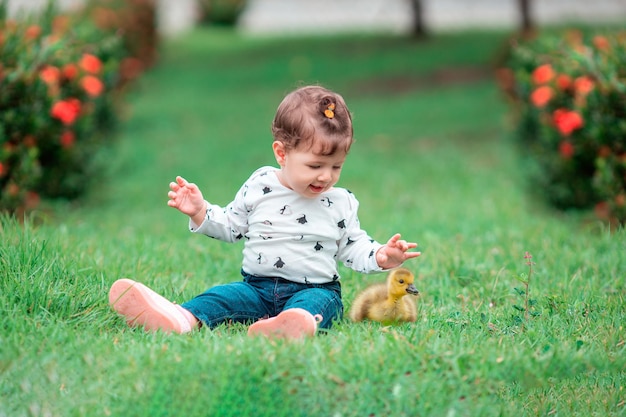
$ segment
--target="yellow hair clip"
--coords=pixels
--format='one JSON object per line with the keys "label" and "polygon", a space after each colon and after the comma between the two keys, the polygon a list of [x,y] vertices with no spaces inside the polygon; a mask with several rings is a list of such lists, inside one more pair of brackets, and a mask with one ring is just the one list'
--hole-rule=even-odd
{"label": "yellow hair clip", "polygon": [[324,113],[326,117],[330,119],[334,118],[335,103],[331,103],[325,111],[324,109]]}

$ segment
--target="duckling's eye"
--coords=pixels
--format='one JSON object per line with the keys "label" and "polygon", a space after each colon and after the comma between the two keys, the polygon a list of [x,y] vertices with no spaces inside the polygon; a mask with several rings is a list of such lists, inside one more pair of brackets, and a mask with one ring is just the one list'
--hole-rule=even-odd
{"label": "duckling's eye", "polygon": [[400,284],[404,284],[405,281],[402,279],[400,279],[399,282]]}

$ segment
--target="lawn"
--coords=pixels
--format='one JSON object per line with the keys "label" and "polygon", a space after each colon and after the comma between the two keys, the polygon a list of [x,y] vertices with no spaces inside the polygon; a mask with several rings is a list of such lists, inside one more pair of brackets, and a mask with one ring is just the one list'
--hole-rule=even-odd
{"label": "lawn", "polygon": [[[472,32],[441,34],[421,43],[402,38],[368,36],[308,39],[245,39],[227,31],[200,29],[164,44],[159,65],[146,74],[129,97],[120,134],[114,139],[100,185],[81,201],[48,203],[20,223],[3,216],[0,221],[0,309],[4,315],[0,335],[0,417],[37,416],[530,416],[626,416],[626,255],[626,231],[612,230],[586,213],[558,213],[545,206],[525,181],[524,166],[512,142],[509,110],[493,79],[493,65],[506,37],[506,33]],[[208,200],[225,206],[250,173],[262,165],[273,165],[269,125],[283,94],[303,83],[321,83],[342,93],[353,113],[356,139],[339,183],[359,197],[361,225],[380,242],[397,232],[418,244],[424,255],[406,265],[416,273],[419,317],[417,323],[390,327],[369,323],[339,322],[329,333],[298,344],[247,338],[244,326],[227,326],[180,336],[129,329],[106,304],[110,283],[123,276],[140,280],[179,303],[214,285],[239,279],[241,247],[189,234],[185,216],[166,206],[168,183],[178,174],[199,185]],[[364,276],[341,267],[345,308],[368,283],[384,280],[384,275]],[[516,277],[528,277],[527,252],[533,257],[528,318],[524,311],[524,285]]]}

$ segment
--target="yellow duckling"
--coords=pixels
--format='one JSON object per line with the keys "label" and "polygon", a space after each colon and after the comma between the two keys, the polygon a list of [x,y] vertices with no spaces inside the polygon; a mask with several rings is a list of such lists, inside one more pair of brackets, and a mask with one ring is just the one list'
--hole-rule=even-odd
{"label": "yellow duckling", "polygon": [[356,322],[368,319],[374,321],[380,322],[387,325],[399,322],[415,322],[417,315],[415,302],[412,298],[404,296],[411,294],[416,296],[420,293],[414,285],[414,274],[405,268],[399,268],[390,271],[388,275],[386,283],[373,284],[361,292],[355,299],[349,313],[351,319]]}

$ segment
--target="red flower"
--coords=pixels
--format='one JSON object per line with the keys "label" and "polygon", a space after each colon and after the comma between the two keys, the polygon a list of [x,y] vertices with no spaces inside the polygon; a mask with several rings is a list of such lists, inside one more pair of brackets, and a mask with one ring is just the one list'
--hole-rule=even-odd
{"label": "red flower", "polygon": [[100,72],[102,68],[102,64],[99,58],[93,55],[84,53],[82,57],[79,64],[83,70],[93,74],[96,74]]}
{"label": "red flower", "polygon": [[58,101],[53,104],[51,111],[51,116],[55,118],[60,120],[64,125],[70,125],[74,123],[80,112],[81,106],[80,101],[74,98],[68,98],[70,99]]}
{"label": "red flower", "polygon": [[593,43],[596,48],[601,51],[608,51],[610,48],[610,44],[606,37],[599,35],[598,35],[593,38]]}
{"label": "red flower", "polygon": [[55,85],[59,82],[61,72],[57,67],[48,65],[46,66],[40,71],[39,76],[46,84],[51,85]]}
{"label": "red flower", "polygon": [[556,79],[556,84],[559,89],[563,91],[568,89],[571,85],[572,81],[571,77],[565,74],[559,74]]}
{"label": "red flower", "polygon": [[564,140],[560,142],[559,147],[559,152],[564,159],[570,159],[574,154],[575,150],[573,145],[570,141],[566,140]]}
{"label": "red flower", "polygon": [[68,130],[63,132],[60,138],[60,143],[62,147],[67,149],[72,147],[75,141],[75,134],[71,131]]}
{"label": "red flower", "polygon": [[31,40],[33,40],[39,37],[42,31],[40,27],[37,25],[30,25],[26,30],[24,35],[26,39]]}
{"label": "red flower", "polygon": [[553,97],[553,88],[544,85],[539,87],[533,91],[530,97],[531,101],[535,106],[540,108],[545,106]]}
{"label": "red flower", "polygon": [[585,76],[581,76],[574,80],[574,86],[576,93],[585,96],[594,89],[594,84],[593,80],[589,77]]}
{"label": "red flower", "polygon": [[4,176],[5,172],[5,168],[3,164],[0,161],[0,177]]}
{"label": "red flower", "polygon": [[72,80],[76,77],[78,73],[78,69],[76,65],[71,63],[65,65],[62,69],[63,76],[68,80]]}
{"label": "red flower", "polygon": [[92,75],[87,75],[82,78],[80,82],[82,87],[88,95],[92,97],[96,97],[100,95],[104,89],[104,84],[96,77]]}
{"label": "red flower", "polygon": [[553,114],[553,121],[558,131],[564,136],[568,136],[575,130],[580,129],[583,125],[583,120],[581,116],[576,111],[572,111],[565,109],[557,109]]}
{"label": "red flower", "polygon": [[538,67],[533,71],[532,76],[533,82],[536,84],[544,84],[550,81],[554,77],[555,73],[550,64],[545,64]]}

